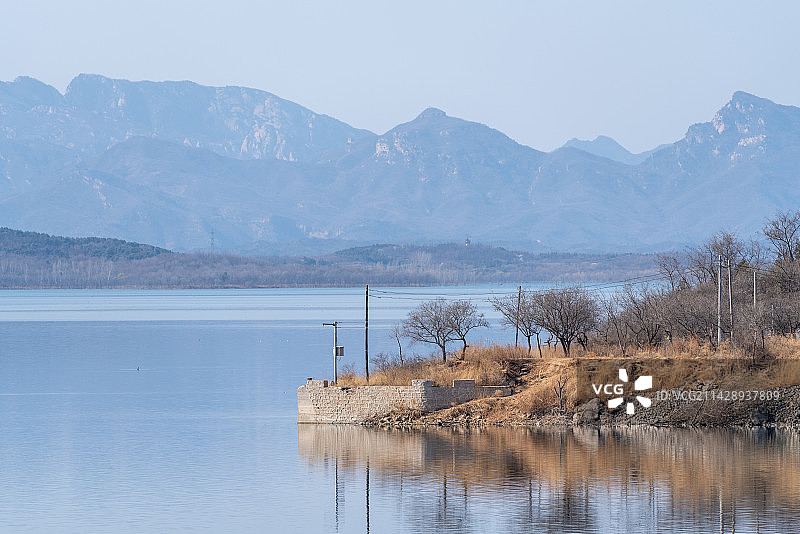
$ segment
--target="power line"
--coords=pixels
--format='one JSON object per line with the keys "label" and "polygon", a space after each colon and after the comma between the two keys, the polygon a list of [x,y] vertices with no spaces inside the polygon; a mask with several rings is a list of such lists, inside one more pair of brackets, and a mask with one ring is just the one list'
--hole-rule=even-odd
{"label": "power line", "polygon": [[[510,295],[511,291],[480,291],[465,293],[444,293],[369,289],[370,297],[381,299],[419,301],[424,301],[439,298],[457,298],[470,301],[485,301],[487,297],[500,297]],[[667,277],[659,272],[647,275],[642,275],[622,280],[589,284],[567,284],[573,287],[578,287],[591,292],[598,292],[626,285],[640,285],[660,281],[666,281]],[[537,294],[545,293],[554,289],[560,285],[555,284],[551,287],[538,289],[528,289],[527,292]]]}

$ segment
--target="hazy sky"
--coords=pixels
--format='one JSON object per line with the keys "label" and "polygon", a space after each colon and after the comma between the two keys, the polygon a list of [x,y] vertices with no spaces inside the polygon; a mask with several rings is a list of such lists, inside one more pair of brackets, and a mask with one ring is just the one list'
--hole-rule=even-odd
{"label": "hazy sky", "polygon": [[414,117],[427,106],[441,107],[450,115],[485,123],[534,148],[550,151],[572,137],[612,136],[633,152],[681,138],[691,123],[708,121],[736,90],[747,91],[785,104],[800,105],[800,61],[800,2],[655,2],[574,2],[362,1],[278,2],[234,0],[218,1],[9,1],[4,1],[0,23],[0,81],[29,74],[63,91],[74,75],[85,72],[137,80],[191,80],[208,85],[243,85],[262,89],[379,134]]}

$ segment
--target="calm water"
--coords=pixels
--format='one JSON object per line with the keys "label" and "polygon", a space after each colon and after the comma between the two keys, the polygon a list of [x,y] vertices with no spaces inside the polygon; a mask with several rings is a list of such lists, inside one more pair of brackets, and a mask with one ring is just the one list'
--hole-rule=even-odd
{"label": "calm water", "polygon": [[[791,532],[800,521],[800,437],[787,432],[654,430],[533,432],[512,430],[400,432],[295,424],[296,387],[308,377],[330,377],[331,331],[320,323],[341,320],[340,341],[346,348],[345,362],[358,366],[363,360],[363,290],[337,289],[226,291],[45,291],[0,293],[0,527],[0,532],[495,532]],[[403,290],[370,301],[371,353],[393,350],[388,328],[423,297],[444,293],[481,298],[515,288],[491,287]],[[477,337],[506,342],[514,334],[495,327]]]}

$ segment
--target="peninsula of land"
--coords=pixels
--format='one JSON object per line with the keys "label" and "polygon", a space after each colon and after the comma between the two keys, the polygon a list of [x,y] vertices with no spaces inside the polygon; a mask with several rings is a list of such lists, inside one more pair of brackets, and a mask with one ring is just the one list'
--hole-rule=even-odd
{"label": "peninsula of land", "polygon": [[[348,389],[407,384],[423,379],[439,386],[449,386],[472,379],[488,393],[468,401],[428,412],[399,405],[394,409],[358,421],[362,425],[390,428],[417,428],[451,426],[477,427],[496,426],[648,425],[681,427],[704,426],[733,426],[800,427],[800,340],[775,335],[766,342],[769,356],[755,361],[726,345],[716,349],[693,342],[680,342],[663,349],[637,351],[624,355],[610,346],[606,352],[575,350],[572,356],[564,358],[559,347],[543,347],[543,357],[530,357],[524,349],[509,346],[469,347],[464,358],[445,362],[438,360],[419,360],[404,364],[384,365],[381,370],[371,374],[368,387],[364,376],[346,373],[336,385]],[[620,383],[618,369],[625,369],[631,378],[647,375],[652,377],[652,387],[640,394],[652,401],[645,406],[626,387],[621,396],[636,405],[634,414],[627,413],[625,402],[611,409],[608,402],[615,394],[596,393],[597,385]],[[494,391],[499,384],[504,391]]]}

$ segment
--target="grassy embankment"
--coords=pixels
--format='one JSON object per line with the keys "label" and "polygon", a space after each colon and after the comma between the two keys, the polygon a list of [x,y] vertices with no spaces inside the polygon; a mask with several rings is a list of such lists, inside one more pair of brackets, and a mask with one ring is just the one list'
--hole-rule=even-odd
{"label": "grassy embankment", "polygon": [[[579,365],[593,359],[621,359],[621,354],[617,346],[586,351],[574,346],[570,358],[565,358],[560,348],[542,347],[543,357],[528,357],[526,349],[494,345],[469,347],[463,360],[452,359],[446,363],[437,358],[419,360],[402,365],[390,364],[370,374],[370,385],[409,385],[412,379],[429,379],[442,386],[451,385],[454,379],[475,379],[478,385],[511,384],[516,392],[510,397],[481,399],[449,410],[448,419],[458,418],[459,414],[473,420],[477,414],[483,423],[523,424],[534,419],[545,422],[550,418],[570,417],[576,407],[595,397],[590,387],[577,388]],[[627,366],[633,367],[637,375],[650,374],[654,375],[654,390],[713,388],[717,390],[761,390],[800,385],[800,340],[778,336],[767,339],[766,356],[756,361],[724,343],[718,350],[695,341],[676,341],[666,347],[632,351],[622,358]],[[607,365],[592,377],[592,383],[617,383],[617,365]],[[339,386],[366,385],[364,377],[348,371],[340,377]],[[562,412],[558,412],[558,399],[554,388],[564,377],[568,381],[563,389]]]}

